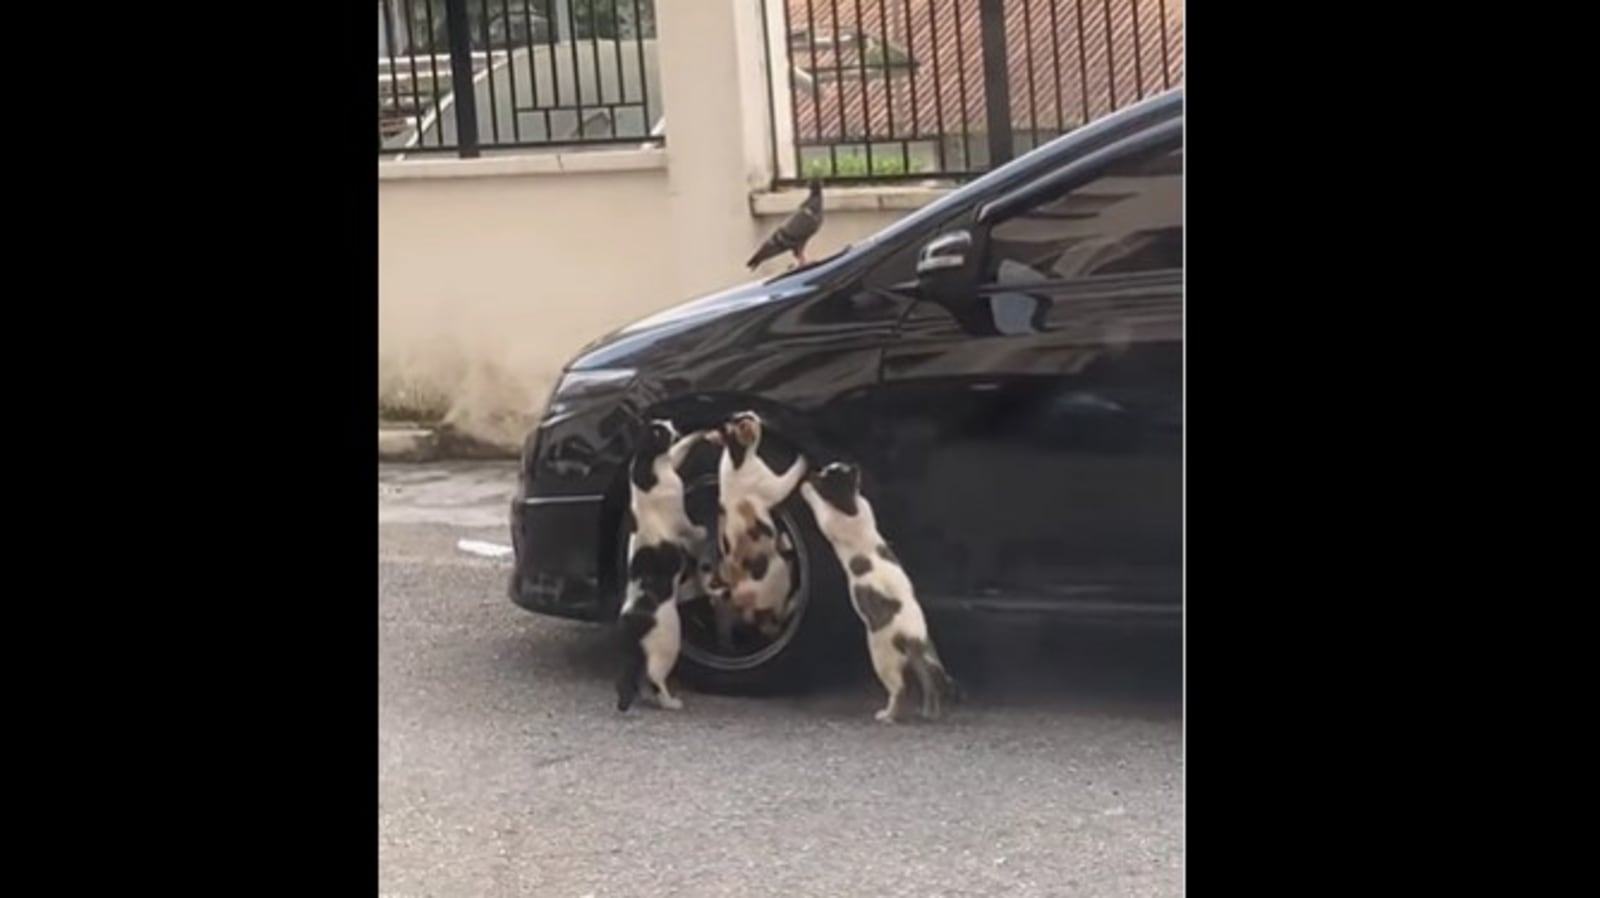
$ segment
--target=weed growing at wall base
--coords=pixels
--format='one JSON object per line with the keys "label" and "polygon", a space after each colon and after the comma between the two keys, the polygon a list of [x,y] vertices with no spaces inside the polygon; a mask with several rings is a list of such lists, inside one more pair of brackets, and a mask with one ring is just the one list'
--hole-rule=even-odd
{"label": "weed growing at wall base", "polygon": [[450,410],[451,402],[445,394],[423,387],[405,386],[393,388],[380,393],[378,403],[379,421],[386,421],[431,424],[441,422]]}

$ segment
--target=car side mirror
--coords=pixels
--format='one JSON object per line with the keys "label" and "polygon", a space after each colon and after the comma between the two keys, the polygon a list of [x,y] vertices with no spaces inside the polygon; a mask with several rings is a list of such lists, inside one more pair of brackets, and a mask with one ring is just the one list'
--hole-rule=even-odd
{"label": "car side mirror", "polygon": [[953,309],[970,303],[975,287],[972,272],[974,262],[972,258],[973,241],[970,231],[958,230],[944,233],[924,244],[919,253],[916,266],[917,283],[924,297]]}

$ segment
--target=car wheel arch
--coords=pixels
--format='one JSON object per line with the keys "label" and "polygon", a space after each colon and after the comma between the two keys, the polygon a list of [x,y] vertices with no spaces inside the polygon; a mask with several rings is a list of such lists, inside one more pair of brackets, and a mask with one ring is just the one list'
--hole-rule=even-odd
{"label": "car wheel arch", "polygon": [[[711,427],[737,411],[753,410],[770,421],[779,422],[775,430],[780,434],[808,420],[810,413],[794,405],[751,393],[739,392],[695,392],[656,402],[638,411],[638,422],[667,417],[684,431]],[[626,459],[632,454],[636,429],[626,435],[627,443],[622,447],[624,459],[604,494],[597,537],[598,587],[605,619],[613,618],[620,609],[623,584],[625,537],[622,533],[629,500],[629,485]],[[809,444],[808,463],[819,464],[818,455],[830,460],[849,457],[810,431],[797,439]],[[808,507],[802,518],[812,527],[816,526]]]}

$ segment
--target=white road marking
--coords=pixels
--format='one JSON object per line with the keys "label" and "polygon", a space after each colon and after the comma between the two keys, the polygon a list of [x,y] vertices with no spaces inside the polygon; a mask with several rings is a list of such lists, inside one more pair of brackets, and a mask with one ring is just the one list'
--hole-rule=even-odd
{"label": "white road marking", "polygon": [[479,556],[491,558],[503,558],[511,556],[513,552],[513,547],[507,545],[480,540],[462,539],[457,541],[457,548],[462,551]]}

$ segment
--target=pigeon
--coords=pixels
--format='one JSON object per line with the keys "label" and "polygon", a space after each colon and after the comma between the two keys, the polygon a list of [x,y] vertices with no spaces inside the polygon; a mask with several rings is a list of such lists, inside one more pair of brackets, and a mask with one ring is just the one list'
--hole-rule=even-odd
{"label": "pigeon", "polygon": [[820,180],[812,178],[809,182],[809,195],[797,210],[776,229],[748,260],[747,265],[750,270],[756,269],[760,264],[785,252],[792,252],[798,265],[805,265],[804,249],[807,243],[820,229],[823,217],[822,185]]}

